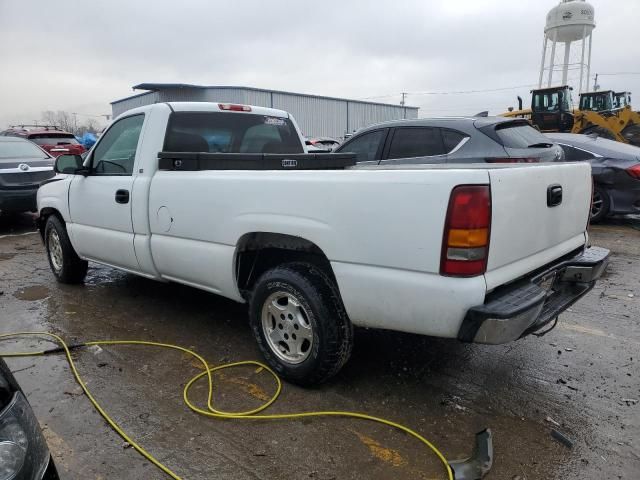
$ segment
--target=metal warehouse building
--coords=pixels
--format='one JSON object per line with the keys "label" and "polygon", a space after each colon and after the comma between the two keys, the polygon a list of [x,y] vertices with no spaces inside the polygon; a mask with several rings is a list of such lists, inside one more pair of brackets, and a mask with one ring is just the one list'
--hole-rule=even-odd
{"label": "metal warehouse building", "polygon": [[170,101],[207,101],[244,104],[276,108],[290,112],[296,119],[304,135],[309,136],[327,136],[337,138],[344,138],[345,134],[374,123],[402,118],[413,119],[418,118],[418,107],[404,106],[370,102],[246,87],[228,86],[203,86],[182,84],[143,83],[133,87],[134,90],[146,90],[146,92],[111,102],[113,116],[115,117],[130,109],[154,103]]}

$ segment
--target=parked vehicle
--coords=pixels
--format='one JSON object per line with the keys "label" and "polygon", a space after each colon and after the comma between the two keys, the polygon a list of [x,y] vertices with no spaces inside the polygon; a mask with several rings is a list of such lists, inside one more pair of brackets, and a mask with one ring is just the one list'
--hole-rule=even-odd
{"label": "parked vehicle", "polygon": [[10,480],[14,479],[27,480],[59,480],[57,472],[38,422],[26,398],[4,360],[0,356],[0,478]]}
{"label": "parked vehicle", "polygon": [[284,111],[244,105],[169,102],[145,106],[126,112],[114,121],[83,162],[82,156],[63,155],[56,160],[56,171],[68,174],[42,187],[38,194],[39,224],[53,274],[60,282],[83,282],[90,260],[153,279],[183,283],[249,304],[252,331],[268,363],[285,379],[302,384],[318,383],[334,375],[348,359],[353,345],[353,324],[491,344],[510,342],[541,328],[590,290],[608,262],[608,250],[586,246],[591,187],[588,163],[356,166],[354,155],[304,154],[304,141],[293,118]]}
{"label": "parked vehicle", "polygon": [[562,150],[534,128],[525,120],[496,117],[449,117],[412,120],[401,120],[385,122],[364,128],[334,151],[339,152],[352,152],[358,154],[358,162],[364,162],[368,164],[379,164],[468,163],[486,162],[491,163],[526,163],[562,160]]}
{"label": "parked vehicle", "polygon": [[13,126],[1,133],[2,136],[10,136],[24,138],[37,144],[55,157],[64,154],[82,154],[85,150],[84,146],[80,144],[73,134],[66,132],[55,126],[21,125],[17,126]]}
{"label": "parked vehicle", "polygon": [[20,138],[0,136],[0,212],[10,212],[37,211],[36,193],[39,186],[42,182],[55,176],[53,169],[54,158],[41,148],[31,142]]}
{"label": "parked vehicle", "polygon": [[565,161],[587,161],[591,164],[593,180],[593,199],[591,213],[591,222],[598,222],[610,215],[640,213],[640,147],[635,146],[599,137],[595,135],[589,135],[562,133],[552,133],[546,135],[565,150]]}
{"label": "parked vehicle", "polygon": [[311,145],[317,148],[329,151],[335,150],[340,144],[339,140],[329,137],[307,137],[306,140],[307,145]]}

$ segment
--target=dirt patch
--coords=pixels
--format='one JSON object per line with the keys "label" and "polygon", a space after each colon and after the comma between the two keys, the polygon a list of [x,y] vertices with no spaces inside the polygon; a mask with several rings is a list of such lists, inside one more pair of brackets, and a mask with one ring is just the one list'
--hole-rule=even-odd
{"label": "dirt patch", "polygon": [[40,285],[25,287],[18,290],[13,294],[15,298],[22,300],[29,301],[33,301],[45,299],[49,296],[49,290],[47,287]]}
{"label": "dirt patch", "polygon": [[16,254],[14,253],[0,253],[0,261],[9,260],[10,260],[15,257]]}

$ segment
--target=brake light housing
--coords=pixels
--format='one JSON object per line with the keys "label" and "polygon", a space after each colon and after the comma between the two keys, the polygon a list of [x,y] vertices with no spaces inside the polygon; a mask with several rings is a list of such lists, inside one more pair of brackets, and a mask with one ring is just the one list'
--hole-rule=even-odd
{"label": "brake light housing", "polygon": [[640,164],[636,164],[626,169],[627,174],[628,174],[634,178],[640,180]]}
{"label": "brake light housing", "polygon": [[219,103],[218,106],[221,110],[229,111],[244,112],[250,112],[252,111],[251,107],[247,105],[235,104],[227,104]]}
{"label": "brake light housing", "polygon": [[489,248],[491,220],[491,194],[489,185],[460,185],[453,188],[451,193],[445,221],[441,255],[440,274],[445,276],[470,277],[484,274],[486,271]]}

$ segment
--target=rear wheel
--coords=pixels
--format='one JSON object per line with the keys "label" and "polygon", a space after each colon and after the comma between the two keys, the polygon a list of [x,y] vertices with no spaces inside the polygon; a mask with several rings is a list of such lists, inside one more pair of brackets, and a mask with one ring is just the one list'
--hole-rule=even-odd
{"label": "rear wheel", "polygon": [[78,257],[70,241],[64,225],[60,219],[55,215],[51,215],[47,219],[44,232],[44,240],[48,258],[51,269],[56,279],[62,283],[82,283],[86,275],[88,267],[88,262],[83,260]]}
{"label": "rear wheel", "polygon": [[592,203],[591,210],[591,217],[590,219],[592,223],[597,223],[603,220],[609,214],[610,206],[610,200],[606,190],[599,186],[595,185],[594,187]]}
{"label": "rear wheel", "polygon": [[289,263],[265,272],[255,285],[250,304],[250,318],[252,330],[260,348],[270,367],[287,381],[307,386],[323,382],[335,375],[349,358],[353,343],[353,329],[340,298],[337,287],[327,274],[318,267],[307,263]]}

